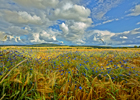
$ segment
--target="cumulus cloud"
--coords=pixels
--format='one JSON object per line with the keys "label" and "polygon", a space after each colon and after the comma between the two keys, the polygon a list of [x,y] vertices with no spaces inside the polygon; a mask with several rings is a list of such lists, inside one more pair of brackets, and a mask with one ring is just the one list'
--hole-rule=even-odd
{"label": "cumulus cloud", "polygon": [[64,23],[63,22],[60,26],[60,28],[63,32],[64,34],[68,34],[69,30],[68,26]]}
{"label": "cumulus cloud", "polygon": [[16,26],[12,26],[8,28],[9,32],[13,35],[18,36],[25,35],[29,33],[26,26],[25,29],[21,29],[23,28]]}
{"label": "cumulus cloud", "polygon": [[115,33],[105,30],[95,30],[86,32],[89,34],[84,34],[84,36],[83,41],[86,43],[84,44],[90,45],[94,44],[95,45],[104,45],[101,40],[101,39],[104,40],[105,44],[108,45],[123,45],[136,44],[140,44],[140,35],[139,37],[140,32],[140,28],[136,28],[130,31],[126,31],[119,33]]}
{"label": "cumulus cloud", "polygon": [[39,38],[39,33],[32,33],[29,38],[30,42],[33,43],[43,43],[45,41],[41,41]]}
{"label": "cumulus cloud", "polygon": [[0,31],[0,41],[3,41],[5,34],[6,36],[5,32]]}
{"label": "cumulus cloud", "polygon": [[0,43],[2,43],[3,45],[6,44],[10,44],[8,45],[23,43],[21,44],[25,43],[22,41],[20,36],[19,36],[5,35],[7,36],[6,41],[5,40],[3,44],[1,40]]}
{"label": "cumulus cloud", "polygon": [[[45,31],[41,31],[43,32],[40,32],[39,39],[42,40],[46,41],[47,42],[59,42],[56,40],[56,36]],[[50,31],[51,31],[51,30],[50,29]],[[53,31],[52,30],[52,32],[53,32]]]}
{"label": "cumulus cloud", "polygon": [[118,42],[119,40],[120,44],[128,44],[126,45],[131,44],[140,44],[140,38],[139,40],[138,36],[140,33],[140,28],[136,28],[136,29],[130,31],[126,31],[121,33],[117,33],[113,36],[111,38],[113,41]]}
{"label": "cumulus cloud", "polygon": [[3,13],[4,11],[3,17],[5,20],[11,23],[20,24],[37,24],[37,25],[42,23],[41,18],[40,17],[35,15],[31,15],[28,13],[24,11],[23,12],[21,11],[18,12],[16,11],[4,10]]}
{"label": "cumulus cloud", "polygon": [[77,43],[82,42],[81,39],[82,38],[84,33],[86,32],[84,31],[88,28],[86,27],[89,27],[89,24],[81,22],[67,21],[66,23],[62,23],[60,26],[60,27],[62,31],[62,37],[66,40],[70,41],[74,43]]}
{"label": "cumulus cloud", "polygon": [[101,39],[104,40],[105,44],[109,44],[113,42],[111,39],[111,37],[115,35],[116,34],[106,30],[101,31],[103,30],[92,30],[94,31],[89,31],[87,35],[86,33],[84,39],[85,37],[84,42],[85,40],[86,44],[92,44],[99,45],[103,45],[102,41],[101,40]]}
{"label": "cumulus cloud", "polygon": [[130,10],[131,12],[131,13],[127,15],[130,16],[136,16],[140,15],[140,4],[138,5],[136,5],[135,8]]}
{"label": "cumulus cloud", "polygon": [[[84,34],[86,29],[89,27],[92,22],[92,18],[89,18],[90,14],[90,9],[86,8],[83,6],[79,5],[80,0],[30,0],[12,0],[8,1],[2,0],[3,5],[4,4],[8,4],[7,7],[3,6],[0,6],[1,10],[0,11],[0,22],[2,22],[2,27],[0,27],[0,30],[5,31],[8,33],[9,37],[8,36],[8,41],[12,41],[14,43],[18,42],[18,41],[27,43],[27,41],[33,43],[56,42],[63,44],[59,41],[67,40],[74,43],[79,43],[83,42],[81,39],[83,34]],[[59,26],[60,30],[57,30],[49,29],[49,25],[50,26],[56,25],[55,24]],[[65,22],[59,24],[58,25],[57,20],[61,20]],[[32,9],[28,9],[28,7],[30,8]]]}
{"label": "cumulus cloud", "polygon": [[44,31],[46,30],[43,30],[37,33],[32,33],[29,37],[30,42],[33,43],[51,43],[49,42],[53,43],[57,42],[58,43],[59,42],[60,43],[62,42],[58,41],[56,36],[60,34],[57,30],[47,29],[49,30]]}
{"label": "cumulus cloud", "polygon": [[92,23],[92,22],[91,18],[87,18],[89,17],[91,12],[90,11],[89,9],[79,5],[74,5],[70,3],[67,3],[67,4],[62,7],[63,8],[58,8],[52,11],[52,14],[50,18],[53,20],[61,19],[66,20],[73,20],[79,22]]}
{"label": "cumulus cloud", "polygon": [[35,7],[45,9],[43,8],[50,7],[55,7],[59,2],[59,0],[13,0],[16,2],[20,4],[21,5],[28,7]]}

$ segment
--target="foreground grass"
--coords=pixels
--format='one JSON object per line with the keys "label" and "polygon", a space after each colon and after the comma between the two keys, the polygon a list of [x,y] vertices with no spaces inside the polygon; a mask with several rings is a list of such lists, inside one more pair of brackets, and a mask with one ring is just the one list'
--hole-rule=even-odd
{"label": "foreground grass", "polygon": [[47,49],[47,50],[39,48],[35,49],[19,48],[18,49],[12,48],[9,49],[5,48],[1,48],[0,55],[0,98],[6,100],[6,99],[11,100],[23,100],[21,99],[30,100],[61,100],[140,100],[140,50],[135,49],[131,50],[127,49],[122,50],[92,49],[69,49],[71,50],[63,49]]}

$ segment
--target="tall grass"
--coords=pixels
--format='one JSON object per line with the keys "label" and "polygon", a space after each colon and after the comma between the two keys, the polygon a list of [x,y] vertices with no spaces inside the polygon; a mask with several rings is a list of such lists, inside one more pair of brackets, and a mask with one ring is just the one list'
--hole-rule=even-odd
{"label": "tall grass", "polygon": [[140,98],[140,51],[138,50],[125,49],[121,50],[109,49],[111,50],[105,49],[74,49],[76,48],[68,49],[47,49],[47,50],[39,48],[34,49],[20,48],[16,49],[12,48],[7,50],[6,48],[2,48],[2,52],[0,52],[0,99],[19,100],[25,99],[34,100],[139,100]]}

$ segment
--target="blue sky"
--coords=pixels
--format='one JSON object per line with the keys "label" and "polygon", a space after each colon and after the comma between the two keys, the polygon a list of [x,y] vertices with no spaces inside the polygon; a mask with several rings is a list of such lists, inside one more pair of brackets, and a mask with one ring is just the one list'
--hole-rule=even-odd
{"label": "blue sky", "polygon": [[[0,0],[1,4],[0,5],[0,44],[29,44],[48,43],[52,43],[64,45],[95,45],[118,46],[129,46],[140,45],[140,0],[50,0]],[[104,45],[101,40],[101,38],[105,43]],[[3,38],[7,35],[7,38]]]}

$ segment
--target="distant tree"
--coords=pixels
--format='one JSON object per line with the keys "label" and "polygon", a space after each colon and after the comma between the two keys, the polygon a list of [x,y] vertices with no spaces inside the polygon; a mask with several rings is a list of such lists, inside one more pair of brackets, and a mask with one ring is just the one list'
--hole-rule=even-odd
{"label": "distant tree", "polygon": [[135,48],[137,48],[136,44],[134,47]]}
{"label": "distant tree", "polygon": [[140,49],[140,46],[139,47]]}
{"label": "distant tree", "polygon": [[127,49],[129,47],[124,47],[122,48]]}

